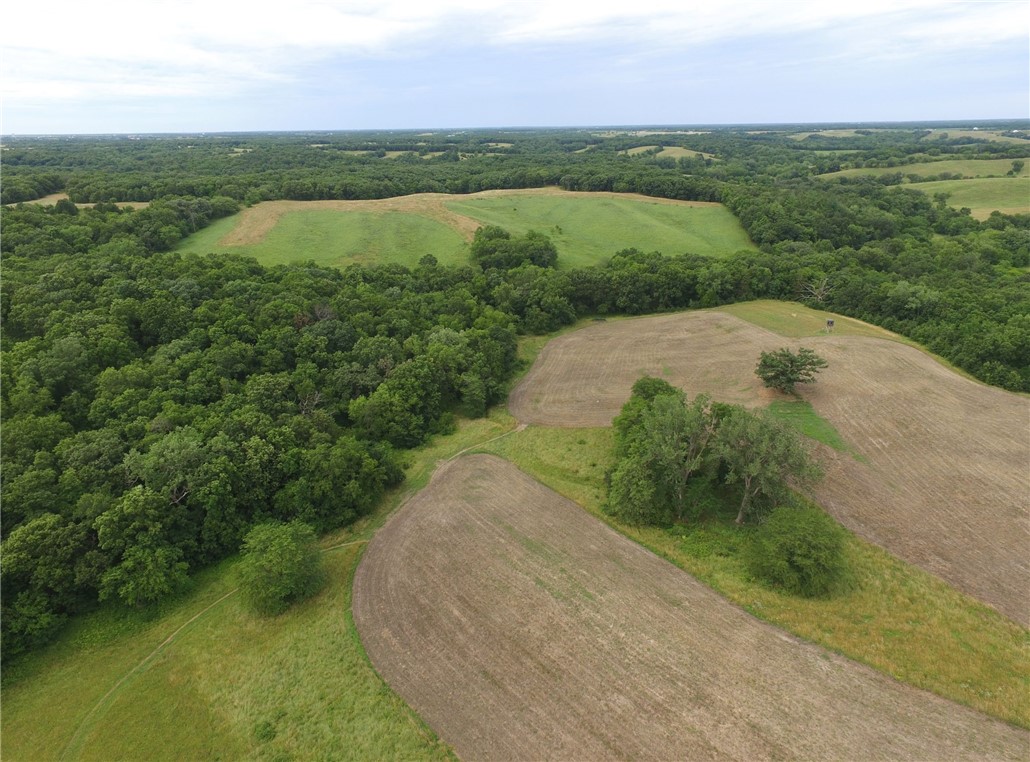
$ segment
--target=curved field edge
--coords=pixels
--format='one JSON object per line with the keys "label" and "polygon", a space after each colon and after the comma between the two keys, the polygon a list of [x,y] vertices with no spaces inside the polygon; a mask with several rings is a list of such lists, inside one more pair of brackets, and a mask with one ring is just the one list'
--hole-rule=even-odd
{"label": "curved field edge", "polygon": [[[66,759],[277,759],[288,758],[377,759],[389,758],[450,759],[453,755],[376,674],[363,649],[350,616],[351,583],[364,543],[395,508],[427,482],[438,463],[462,450],[512,430],[515,422],[498,410],[488,418],[461,422],[456,432],[408,453],[407,482],[385,498],[376,512],[349,529],[322,538],[325,549],[355,542],[328,553],[329,583],[319,595],[273,619],[259,619],[242,610],[235,596],[235,558],[198,574],[190,590],[157,609],[133,611],[110,605],[77,619],[54,644],[5,668],[3,676],[3,730],[0,753],[3,759],[31,761]],[[176,632],[177,636],[148,661],[148,657]],[[180,631],[199,612],[202,616]]]}
{"label": "curved field edge", "polygon": [[725,548],[746,539],[746,533],[707,525],[679,526],[669,529],[621,524],[602,510],[605,497],[604,474],[611,464],[613,443],[611,427],[574,429],[532,426],[476,450],[498,455],[613,528],[691,574],[755,616],[800,637],[883,672],[904,683],[929,691],[1023,727],[1030,728],[1030,632],[1002,615],[924,571],[849,533],[848,554],[856,584],[848,593],[826,599],[806,599],[784,594],[752,580],[737,554]]}
{"label": "curved field edge", "polygon": [[940,698],[900,684],[868,668],[792,638],[748,615],[691,577],[610,528],[506,461],[491,455],[469,455],[444,465],[426,488],[395,514],[371,542],[355,575],[354,618],[370,656],[384,676],[463,757],[481,759],[567,757],[583,758],[798,759],[847,758],[860,748],[867,759],[1023,758],[1030,746],[1028,733]]}
{"label": "curved field edge", "polygon": [[892,341],[841,332],[804,339],[789,339],[719,311],[703,310],[599,323],[549,342],[528,374],[510,395],[510,410],[522,423],[572,428],[608,425],[629,396],[632,383],[644,373],[662,377],[692,395],[709,392],[718,401],[760,407],[784,396],[763,388],[753,372],[760,352],[785,345],[796,347],[802,342],[830,361],[817,382],[801,390],[804,399],[838,431],[852,454],[821,452],[827,476],[812,491],[819,503],[849,529],[994,607],[1025,627],[1030,616],[1026,594],[1030,584],[1030,516],[1027,509],[1026,463],[1030,461],[1030,444],[1025,437],[1030,405],[1027,398],[966,380],[946,369],[925,353]]}
{"label": "curved field edge", "polygon": [[[231,217],[219,220],[180,243],[177,249],[188,253],[233,252],[255,257],[266,264],[313,259],[321,263],[341,266],[352,262],[387,261],[413,266],[423,254],[432,253],[442,263],[464,264],[467,252],[457,252],[445,232],[469,243],[476,229],[484,224],[499,224],[518,233],[532,228],[550,235],[559,250],[559,268],[585,266],[605,261],[618,250],[631,246],[673,254],[687,252],[723,257],[740,249],[754,248],[740,224],[726,208],[719,203],[672,200],[627,193],[566,191],[550,187],[515,190],[495,190],[463,195],[428,193],[374,200],[270,201],[257,204]],[[428,225],[441,226],[431,241],[419,243],[401,229]],[[377,241],[377,227],[394,237],[401,248],[387,259],[382,254],[387,248]],[[313,216],[321,231],[307,231],[294,222],[283,224],[300,214]],[[362,215],[351,220],[335,212]]]}

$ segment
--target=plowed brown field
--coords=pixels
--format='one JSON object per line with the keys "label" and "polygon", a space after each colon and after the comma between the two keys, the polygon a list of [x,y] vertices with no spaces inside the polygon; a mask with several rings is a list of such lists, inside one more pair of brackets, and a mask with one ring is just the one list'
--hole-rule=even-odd
{"label": "plowed brown field", "polygon": [[688,575],[605,526],[592,516],[495,456],[464,456],[441,467],[428,487],[401,508],[371,541],[354,579],[353,614],[367,652],[384,678],[463,758],[480,760],[609,759],[757,760],[768,759],[956,760],[1027,759],[1030,734],[932,695],[899,684],[881,674],[793,638],[751,617]]}
{"label": "plowed brown field", "polygon": [[819,447],[828,472],[813,496],[846,526],[912,564],[916,564],[992,606],[1026,627],[1030,622],[1030,400],[962,378],[917,349],[896,342],[868,337],[830,335],[798,340],[786,338],[721,312],[691,312],[596,324],[550,341],[510,398],[510,411],[523,423],[570,427],[608,425],[628,398],[632,384],[643,373],[659,376],[695,395],[705,391],[718,400],[758,407],[774,397],[753,375],[759,352],[783,346],[812,346],[830,365],[802,395],[834,426],[860,458]]}

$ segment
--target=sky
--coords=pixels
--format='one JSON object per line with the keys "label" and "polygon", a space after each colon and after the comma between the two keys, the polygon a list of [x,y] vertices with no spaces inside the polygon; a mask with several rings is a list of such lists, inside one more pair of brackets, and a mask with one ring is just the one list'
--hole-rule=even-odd
{"label": "sky", "polygon": [[942,2],[938,0],[546,0],[294,0],[272,3],[261,0],[99,0],[9,2],[0,17],[0,134],[64,134],[572,126],[754,124],[1003,119],[1030,117],[1030,1]]}

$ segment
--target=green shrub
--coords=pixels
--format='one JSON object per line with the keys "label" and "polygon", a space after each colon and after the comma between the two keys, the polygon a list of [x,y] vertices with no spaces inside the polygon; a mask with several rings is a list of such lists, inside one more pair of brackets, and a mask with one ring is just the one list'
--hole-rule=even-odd
{"label": "green shrub", "polygon": [[790,593],[807,597],[824,597],[840,591],[847,586],[848,566],[844,553],[846,538],[845,532],[835,520],[817,508],[809,507],[781,506],[774,509],[754,533],[745,554],[745,561],[751,574],[770,585],[781,587]]}
{"label": "green shrub", "polygon": [[325,580],[325,575],[315,533],[309,525],[296,521],[287,524],[272,522],[257,525],[246,536],[243,549],[243,558],[239,571],[241,596],[250,609],[262,615],[278,615],[294,602],[311,596],[321,588]]}

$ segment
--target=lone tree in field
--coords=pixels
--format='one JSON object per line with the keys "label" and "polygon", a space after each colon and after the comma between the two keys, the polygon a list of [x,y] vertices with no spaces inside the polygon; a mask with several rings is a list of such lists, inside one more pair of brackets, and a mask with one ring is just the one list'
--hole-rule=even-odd
{"label": "lone tree in field", "polygon": [[762,352],[755,372],[762,380],[766,386],[790,394],[796,394],[795,385],[799,383],[809,383],[813,381],[816,373],[822,368],[827,367],[827,362],[810,349],[802,346],[795,355],[789,348],[783,348],[770,352]]}
{"label": "lone tree in field", "polygon": [[309,525],[296,521],[286,524],[271,522],[257,525],[246,536],[243,548],[243,558],[240,568],[240,589],[245,602],[255,612],[265,615],[279,614],[294,602],[308,597],[318,591],[324,583],[325,576],[314,530]]}
{"label": "lone tree in field", "polygon": [[715,443],[715,451],[727,472],[726,483],[740,485],[742,494],[735,524],[742,525],[748,516],[756,516],[780,502],[788,499],[791,488],[801,488],[817,481],[822,475],[821,469],[810,458],[798,435],[783,424],[763,413],[756,414],[736,406],[720,423]]}

